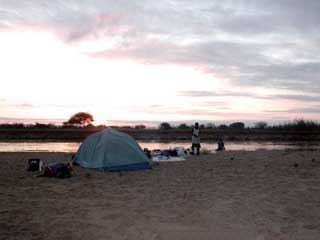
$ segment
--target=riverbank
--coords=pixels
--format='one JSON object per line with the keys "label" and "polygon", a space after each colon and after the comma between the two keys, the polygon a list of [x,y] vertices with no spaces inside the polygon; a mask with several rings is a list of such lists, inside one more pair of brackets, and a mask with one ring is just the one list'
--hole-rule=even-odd
{"label": "riverbank", "polygon": [[[223,130],[221,129],[201,129],[201,137],[202,141],[216,141],[221,137],[228,141],[320,141],[320,131],[295,131],[273,130],[243,129],[244,130],[228,129]],[[96,128],[55,128],[49,129],[24,128],[20,129],[0,129],[0,141],[26,141],[30,140],[53,141],[76,141],[80,142],[90,135],[103,129]],[[137,140],[152,141],[190,141],[190,129],[173,129],[169,130],[147,129],[119,128],[119,130],[129,134]]]}
{"label": "riverbank", "polygon": [[55,239],[59,238],[72,239],[228,239],[248,240],[253,239],[276,240],[320,240],[320,207],[319,203],[320,195],[320,150],[316,151],[257,151],[253,152],[233,151],[218,153],[213,155],[191,156],[185,162],[161,163],[151,170],[119,173],[100,172],[76,167],[70,179],[37,178],[36,174],[25,171],[28,158],[38,157],[46,162],[60,161],[65,162],[70,160],[72,154],[62,153],[0,153],[0,231],[2,239]]}

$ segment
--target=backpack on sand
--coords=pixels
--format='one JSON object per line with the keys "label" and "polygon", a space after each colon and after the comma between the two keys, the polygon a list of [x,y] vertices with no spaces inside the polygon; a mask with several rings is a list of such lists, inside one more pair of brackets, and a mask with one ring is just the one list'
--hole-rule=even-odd
{"label": "backpack on sand", "polygon": [[28,162],[28,169],[26,170],[31,171],[41,171],[42,169],[42,162],[41,160],[36,158],[31,158],[33,159],[29,159]]}

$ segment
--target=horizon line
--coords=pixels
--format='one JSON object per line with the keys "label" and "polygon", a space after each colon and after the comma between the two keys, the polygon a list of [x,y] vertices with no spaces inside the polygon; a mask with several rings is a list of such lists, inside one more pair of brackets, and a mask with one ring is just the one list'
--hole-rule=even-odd
{"label": "horizon line", "polygon": [[[188,125],[197,122],[201,124],[217,124],[221,125],[224,124],[229,124],[237,122],[242,122],[246,125],[250,126],[258,122],[265,122],[268,124],[277,124],[286,123],[301,119],[306,121],[310,121],[319,122],[319,120],[300,118],[296,118],[292,119],[288,119],[266,120],[243,120],[239,119],[229,120],[201,120],[197,119],[189,120],[113,120],[105,121],[104,123],[92,124],[96,126],[100,125],[113,126],[130,126],[145,125],[148,127],[153,127],[157,126],[161,123],[166,122],[171,124],[176,125],[184,123]],[[55,119],[43,118],[18,118],[0,117],[0,124],[34,124],[38,123],[43,124],[49,124],[60,125],[67,120],[60,118]]]}

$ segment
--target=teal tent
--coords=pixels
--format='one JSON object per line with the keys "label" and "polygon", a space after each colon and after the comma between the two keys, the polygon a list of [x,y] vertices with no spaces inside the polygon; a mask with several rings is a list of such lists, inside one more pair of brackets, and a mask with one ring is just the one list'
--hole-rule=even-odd
{"label": "teal tent", "polygon": [[103,169],[112,171],[145,169],[150,168],[151,162],[141,148],[133,138],[126,134],[116,130],[109,128],[106,129],[91,135],[83,141],[78,150],[75,157],[75,163],[85,168],[92,168]]}

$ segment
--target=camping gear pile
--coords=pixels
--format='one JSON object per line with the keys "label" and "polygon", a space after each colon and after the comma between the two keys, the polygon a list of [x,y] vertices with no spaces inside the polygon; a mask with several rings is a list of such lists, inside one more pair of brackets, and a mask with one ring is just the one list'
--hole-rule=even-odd
{"label": "camping gear pile", "polygon": [[43,163],[40,159],[36,158],[32,158],[28,160],[28,169],[26,170],[31,171],[33,171],[31,172],[37,171],[41,172],[43,167]]}
{"label": "camping gear pile", "polygon": [[220,138],[217,143],[218,147],[216,150],[217,151],[225,151],[225,146],[224,141]]}
{"label": "camping gear pile", "polygon": [[184,148],[182,147],[175,147],[175,148],[163,150],[162,151],[158,149],[154,150],[151,151],[152,161],[183,161],[185,160],[186,152]]}
{"label": "camping gear pile", "polygon": [[44,173],[38,177],[49,177],[66,178],[70,178],[71,176],[72,167],[70,164],[58,163],[50,163],[46,168],[45,166]]}
{"label": "camping gear pile", "polygon": [[45,167],[43,169],[44,164],[42,160],[35,158],[33,158],[28,160],[28,166],[27,171],[36,172],[42,172],[42,170],[44,170],[42,174],[37,177],[49,177],[66,178],[70,178],[71,176],[72,166],[71,164],[57,163],[59,162],[54,163],[50,163]]}

